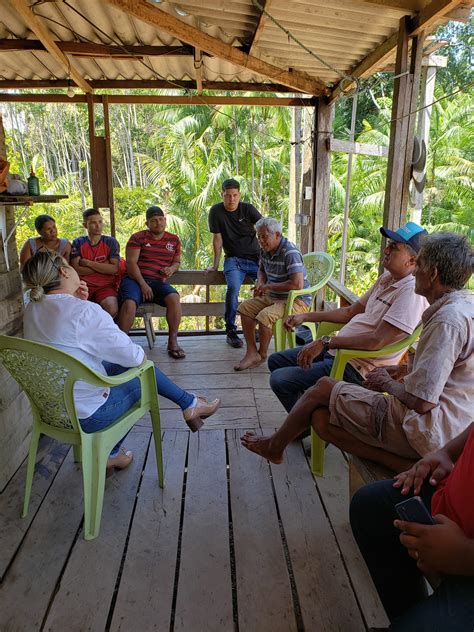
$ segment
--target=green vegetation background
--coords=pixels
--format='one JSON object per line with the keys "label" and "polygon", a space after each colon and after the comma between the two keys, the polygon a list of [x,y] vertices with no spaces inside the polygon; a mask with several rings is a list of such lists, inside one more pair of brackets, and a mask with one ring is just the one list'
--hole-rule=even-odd
{"label": "green vegetation background", "polygon": [[[212,262],[211,238],[207,225],[208,208],[220,199],[219,184],[227,177],[238,177],[242,185],[242,198],[255,204],[263,214],[281,219],[286,231],[288,219],[291,115],[289,108],[229,106],[213,107],[203,106],[113,105],[110,110],[111,122],[116,229],[122,252],[130,234],[144,227],[144,212],[149,204],[160,204],[168,215],[168,230],[180,234],[183,245],[183,269],[203,269]],[[68,193],[69,198],[59,205],[37,205],[28,211],[17,232],[18,245],[34,233],[34,218],[44,211],[56,217],[60,235],[72,239],[82,232],[81,211],[91,205],[86,107],[81,105],[47,104],[5,104],[8,154],[12,171],[26,180],[31,164],[40,178],[42,192]],[[454,230],[474,237],[474,108],[473,87],[466,89],[433,105],[422,223],[430,230]],[[360,295],[376,279],[379,248],[379,232],[383,211],[386,159],[357,155],[352,166],[346,285]],[[382,74],[372,78],[359,97],[356,140],[388,146],[391,111],[392,78]],[[472,83],[474,74],[468,50],[473,40],[473,21],[465,25],[450,25],[439,32],[437,37],[450,39],[451,45],[437,52],[448,55],[448,68],[438,70],[435,100]],[[332,158],[329,239],[328,249],[338,262],[340,255],[347,154],[335,153]],[[337,104],[334,128],[335,138],[348,138],[352,100],[346,99]]]}

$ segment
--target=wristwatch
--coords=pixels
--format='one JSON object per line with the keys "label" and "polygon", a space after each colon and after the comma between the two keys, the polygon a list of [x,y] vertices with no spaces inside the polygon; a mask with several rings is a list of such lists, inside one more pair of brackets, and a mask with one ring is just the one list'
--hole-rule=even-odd
{"label": "wristwatch", "polygon": [[320,337],[320,340],[323,346],[325,352],[329,350],[329,346],[332,338],[328,335],[327,335]]}

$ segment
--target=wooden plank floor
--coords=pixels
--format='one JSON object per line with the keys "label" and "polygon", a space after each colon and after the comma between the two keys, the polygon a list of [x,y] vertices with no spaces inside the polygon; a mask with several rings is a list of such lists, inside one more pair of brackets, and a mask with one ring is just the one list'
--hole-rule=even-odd
{"label": "wooden plank floor", "polygon": [[80,466],[74,463],[69,447],[42,438],[28,518],[20,519],[26,464],[22,466],[0,495],[0,632],[83,631],[291,632],[363,632],[369,626],[386,625],[386,618],[353,540],[348,522],[348,476],[346,458],[332,447],[327,450],[325,479],[313,478],[301,442],[289,446],[284,464],[274,467],[241,447],[239,439],[243,429],[253,428],[257,432],[270,433],[286,416],[269,388],[266,366],[236,374],[232,369],[243,353],[226,345],[222,336],[183,338],[187,359],[176,362],[167,356],[163,337],[148,355],[183,388],[223,399],[220,411],[206,422],[204,431],[193,435],[188,432],[177,407],[163,399],[161,403],[166,488],[158,488],[150,422],[144,417],[131,432],[125,443],[136,454],[132,466],[107,480],[100,536],[89,543],[83,539],[82,484]]}

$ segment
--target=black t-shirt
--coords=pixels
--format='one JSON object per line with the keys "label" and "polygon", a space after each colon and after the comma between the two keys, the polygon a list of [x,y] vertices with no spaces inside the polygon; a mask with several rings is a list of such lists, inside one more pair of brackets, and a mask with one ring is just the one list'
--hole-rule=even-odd
{"label": "black t-shirt", "polygon": [[235,211],[226,211],[222,202],[211,207],[208,219],[210,232],[215,233],[220,233],[222,236],[224,253],[226,257],[238,257],[258,260],[260,249],[256,238],[255,223],[262,217],[258,210],[252,205],[245,202],[241,202]]}

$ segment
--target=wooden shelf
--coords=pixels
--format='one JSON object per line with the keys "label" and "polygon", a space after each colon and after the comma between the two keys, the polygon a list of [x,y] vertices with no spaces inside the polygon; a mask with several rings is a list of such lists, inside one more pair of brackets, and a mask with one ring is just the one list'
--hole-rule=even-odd
{"label": "wooden shelf", "polygon": [[27,206],[31,205],[35,203],[53,203],[59,201],[59,200],[68,198],[68,195],[42,195],[36,196],[22,195],[18,195],[0,194],[0,206]]}

